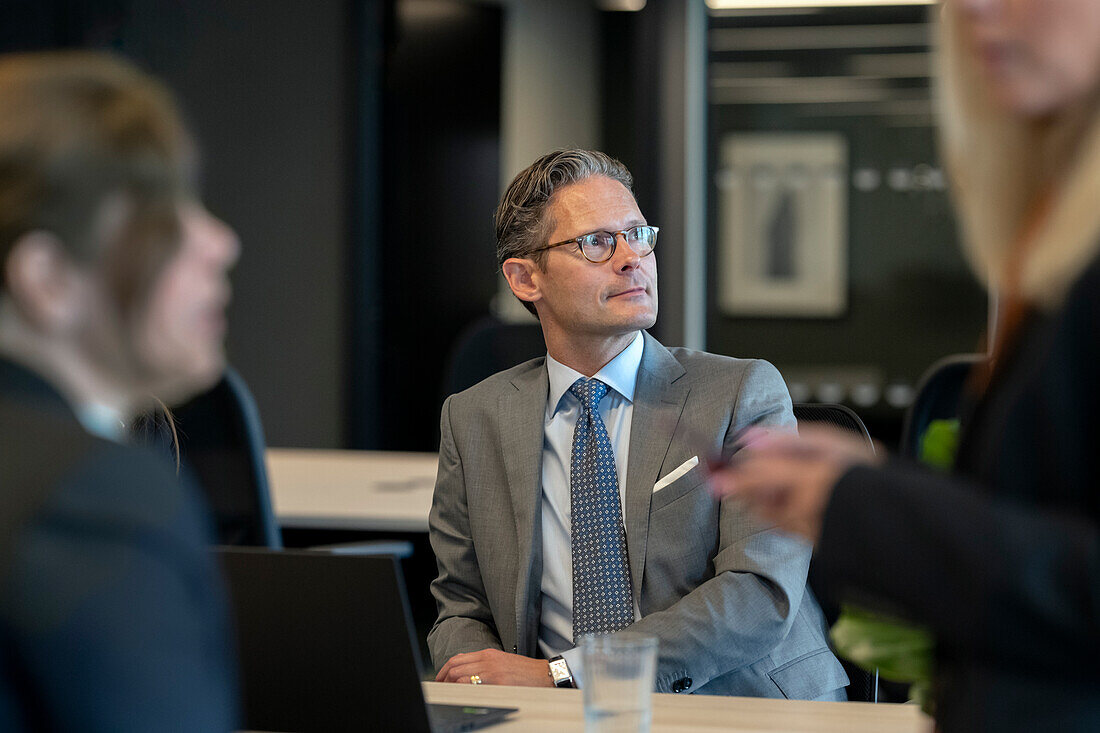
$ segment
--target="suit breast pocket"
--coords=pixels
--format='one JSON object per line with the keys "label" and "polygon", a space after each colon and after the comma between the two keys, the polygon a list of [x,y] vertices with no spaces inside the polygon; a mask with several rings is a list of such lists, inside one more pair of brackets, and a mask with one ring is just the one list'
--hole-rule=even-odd
{"label": "suit breast pocket", "polygon": [[651,501],[651,513],[658,511],[690,493],[697,490],[705,492],[706,475],[703,466],[697,465],[672,483],[653,493]]}
{"label": "suit breast pocket", "polygon": [[713,561],[718,545],[718,504],[708,491],[704,467],[696,467],[652,496],[646,548],[645,572],[642,593],[643,607],[651,611],[667,608],[714,574]]}

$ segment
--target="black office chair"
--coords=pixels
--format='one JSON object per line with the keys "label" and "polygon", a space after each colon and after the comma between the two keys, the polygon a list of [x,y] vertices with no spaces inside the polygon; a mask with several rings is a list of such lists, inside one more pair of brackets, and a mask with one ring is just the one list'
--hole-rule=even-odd
{"label": "black office chair", "polygon": [[918,384],[916,395],[905,416],[899,453],[910,458],[917,458],[920,454],[920,442],[930,423],[935,420],[960,418],[960,410],[966,380],[975,366],[987,358],[981,354],[960,354],[946,357],[933,364],[924,374]]}
{"label": "black office chair", "polygon": [[215,386],[171,411],[181,459],[192,470],[204,492],[215,519],[218,544],[226,545],[255,545],[281,550],[282,540],[272,507],[264,453],[265,440],[257,406],[242,378],[234,369],[227,368],[223,377]]}
{"label": "black office chair", "polygon": [[865,438],[873,451],[874,445],[868,430],[862,421],[854,411],[844,405],[829,403],[794,403],[793,408],[794,416],[800,425],[806,423],[820,423],[830,425],[859,435]]}
{"label": "black office chair", "polygon": [[[794,403],[793,410],[795,417],[799,424],[814,423],[824,424],[854,433],[866,439],[873,452],[874,444],[865,425],[854,411],[843,405],[828,403]],[[846,659],[838,657],[849,678],[849,684],[847,691],[849,700],[868,702],[876,702],[879,698],[878,675],[870,673]],[[815,580],[812,562],[807,582],[818,601],[830,627],[835,623],[840,613],[839,604],[824,602],[818,589],[822,584]]]}
{"label": "black office chair", "polygon": [[[217,544],[234,546],[261,546],[277,550],[284,548],[280,531],[272,506],[265,456],[266,446],[262,424],[255,400],[243,379],[233,368],[227,368],[221,380],[210,389],[173,410],[171,424],[161,415],[147,416],[137,424],[138,432],[162,444],[171,445],[171,432],[174,427],[180,460],[195,474],[215,518]],[[313,548],[321,551],[352,554],[388,554],[403,558],[413,554],[410,542],[381,540],[377,541],[330,545]]]}
{"label": "black office chair", "polygon": [[449,353],[443,388],[444,397],[461,391],[500,371],[546,354],[546,348],[541,328],[537,323],[512,324],[504,322],[492,316],[485,316],[476,320],[463,329],[456,339]]}
{"label": "black office chair", "polygon": [[262,426],[254,399],[241,377],[231,368],[227,368],[221,380],[208,390],[166,413],[159,410],[141,416],[133,422],[132,430],[136,440],[162,451],[191,472],[202,490],[215,522],[216,543],[225,545],[282,548],[281,536],[272,508],[264,454],[265,444]]}

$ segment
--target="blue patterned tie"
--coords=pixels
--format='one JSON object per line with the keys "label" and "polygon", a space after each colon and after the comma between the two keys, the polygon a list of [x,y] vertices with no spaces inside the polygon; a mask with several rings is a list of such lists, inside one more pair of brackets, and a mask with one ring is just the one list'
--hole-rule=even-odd
{"label": "blue patterned tie", "polygon": [[569,388],[579,400],[583,411],[574,430],[570,470],[571,532],[573,587],[573,639],[583,634],[607,634],[623,628],[634,622],[630,574],[614,454],[604,423],[598,411],[599,402],[609,388],[598,380],[581,378]]}

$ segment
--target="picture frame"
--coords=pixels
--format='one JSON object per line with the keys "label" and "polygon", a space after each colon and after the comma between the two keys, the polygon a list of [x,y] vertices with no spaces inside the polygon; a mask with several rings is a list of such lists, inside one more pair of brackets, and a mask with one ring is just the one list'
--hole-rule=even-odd
{"label": "picture frame", "polygon": [[725,316],[836,318],[847,311],[847,140],[837,133],[735,133],[724,136],[720,145],[720,167],[718,173],[718,305]]}

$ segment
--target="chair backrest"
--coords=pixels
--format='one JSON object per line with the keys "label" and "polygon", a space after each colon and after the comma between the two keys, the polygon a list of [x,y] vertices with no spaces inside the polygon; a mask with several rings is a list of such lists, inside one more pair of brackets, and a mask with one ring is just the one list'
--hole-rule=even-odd
{"label": "chair backrest", "polygon": [[[792,409],[799,424],[812,423],[826,424],[857,434],[866,439],[870,447],[874,451],[874,444],[867,429],[862,421],[854,411],[843,405],[828,403],[795,403]],[[849,678],[847,692],[849,700],[869,702],[877,700],[877,684],[870,674],[846,659],[839,658]],[[827,622],[830,626],[835,623],[840,613],[839,605],[826,600],[818,590],[822,585],[816,577],[815,568],[811,561],[807,583],[819,602]]]}
{"label": "chair backrest", "polygon": [[844,405],[829,403],[794,403],[793,408],[794,416],[800,425],[806,423],[823,423],[855,433],[866,439],[874,451],[874,445],[868,430],[862,421],[854,411]]}
{"label": "chair backrest", "polygon": [[918,384],[916,395],[905,416],[900,447],[901,454],[910,457],[918,457],[921,439],[931,422],[935,420],[958,418],[965,383],[974,366],[987,358],[981,354],[960,354],[946,357],[933,364],[924,374]]}
{"label": "chair backrest", "polygon": [[233,368],[227,368],[223,377],[214,387],[173,410],[181,458],[196,474],[216,519],[218,542],[224,545],[251,545],[282,549],[282,540],[272,507],[265,458],[265,441],[257,404],[245,382]]}
{"label": "chair backrest", "polygon": [[523,324],[506,323],[492,316],[487,316],[478,319],[466,327],[456,339],[449,356],[443,388],[445,396],[461,391],[498,372],[537,357],[545,355],[546,348],[541,329],[537,323]]}

